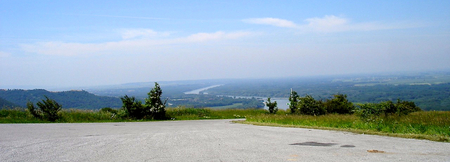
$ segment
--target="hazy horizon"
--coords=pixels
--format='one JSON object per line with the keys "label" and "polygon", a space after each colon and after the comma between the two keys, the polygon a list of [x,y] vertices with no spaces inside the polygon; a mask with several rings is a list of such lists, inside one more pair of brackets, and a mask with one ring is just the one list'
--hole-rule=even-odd
{"label": "hazy horizon", "polygon": [[0,1],[0,87],[18,87],[22,86],[37,87],[82,87],[142,82],[242,78],[270,78],[360,74],[445,70],[450,69],[450,12],[448,8],[450,1],[315,1],[311,2],[295,1],[166,1],[159,2],[145,1],[57,1],[53,2],[38,0],[34,1]]}
{"label": "hazy horizon", "polygon": [[386,76],[390,77],[397,76],[420,76],[423,74],[429,75],[432,74],[441,74],[443,73],[450,74],[450,69],[442,69],[444,70],[420,71],[405,71],[389,72],[367,73],[340,74],[320,75],[299,76],[277,77],[241,78],[229,78],[207,79],[180,80],[154,80],[139,82],[127,82],[115,84],[105,84],[93,85],[75,86],[71,85],[67,86],[43,85],[0,85],[0,89],[22,89],[26,90],[39,89],[44,89],[54,91],[82,90],[91,89],[100,89],[131,88],[136,88],[143,87],[144,84],[149,87],[153,87],[154,83],[157,82],[161,85],[176,83],[176,84],[183,83],[189,84],[190,83],[211,83],[211,85],[222,84],[228,82],[238,81],[259,80],[289,80],[325,78],[330,78],[339,79],[346,78],[371,77],[381,77]]}

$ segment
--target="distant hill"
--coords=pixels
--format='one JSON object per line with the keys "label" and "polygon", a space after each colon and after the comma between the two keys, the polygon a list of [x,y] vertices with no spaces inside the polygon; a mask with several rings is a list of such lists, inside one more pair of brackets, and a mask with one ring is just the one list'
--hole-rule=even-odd
{"label": "distant hill", "polygon": [[2,98],[0,98],[0,108],[6,108],[4,107],[11,108],[19,107],[19,106],[13,103]]}
{"label": "distant hill", "polygon": [[8,102],[21,107],[26,107],[26,103],[29,101],[33,102],[35,105],[38,101],[42,101],[46,96],[54,100],[63,106],[63,108],[91,109],[99,109],[105,107],[118,108],[122,106],[122,102],[119,98],[113,97],[98,96],[83,90],[77,90],[57,92],[51,92],[43,89],[25,90],[17,89],[12,90],[0,90],[0,97]]}

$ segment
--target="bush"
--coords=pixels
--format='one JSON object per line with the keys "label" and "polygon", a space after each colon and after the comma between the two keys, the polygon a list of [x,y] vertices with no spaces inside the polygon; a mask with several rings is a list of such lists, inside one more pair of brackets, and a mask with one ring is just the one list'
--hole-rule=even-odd
{"label": "bush", "polygon": [[61,117],[58,114],[58,113],[62,108],[62,106],[58,104],[55,100],[50,99],[46,96],[45,95],[46,100],[42,100],[42,102],[38,102],[37,105],[39,108],[40,109],[36,109],[32,102],[28,102],[27,105],[28,110],[33,116],[37,118],[46,120],[54,122],[55,121]]}
{"label": "bush", "polygon": [[165,109],[167,100],[167,98],[163,103],[161,99],[162,91],[158,83],[156,82],[155,81],[155,86],[148,94],[148,98],[145,99],[145,106],[150,110],[152,115],[154,119],[161,120],[167,119],[166,118],[166,113]]}
{"label": "bush", "polygon": [[347,95],[341,94],[336,94],[333,99],[329,100],[328,98],[323,104],[323,105],[327,111],[327,113],[347,114],[351,114],[354,112],[355,108],[356,107],[352,104],[354,103],[349,102],[347,98]]}
{"label": "bush", "polygon": [[123,98],[122,96],[121,99],[123,104],[122,108],[126,111],[125,112],[126,117],[128,117],[136,119],[142,119],[147,116],[151,115],[151,112],[143,106],[141,101],[136,100],[136,98],[134,97],[128,97],[126,94]]}
{"label": "bush", "polygon": [[358,114],[360,117],[365,119],[370,118],[374,116],[381,116],[379,115],[383,114],[386,116],[395,115],[399,116],[403,115],[407,115],[410,113],[418,111],[422,111],[421,109],[414,104],[414,102],[407,101],[397,100],[397,104],[391,101],[387,101],[379,103],[371,103],[361,104],[357,105],[359,106]]}
{"label": "bush", "polygon": [[278,110],[277,103],[276,101],[272,103],[270,100],[270,96],[265,103],[268,108],[270,114],[276,114],[276,113]]}
{"label": "bush", "polygon": [[293,91],[292,90],[291,88],[291,93],[289,99],[290,103],[289,101],[289,108],[291,113],[294,114],[297,112],[298,108],[297,103],[298,105],[298,101],[299,95],[298,96],[297,92]]}
{"label": "bush", "polygon": [[164,103],[161,100],[162,91],[159,85],[155,81],[155,86],[148,94],[149,97],[145,99],[145,105],[143,105],[141,101],[136,100],[135,97],[128,97],[126,94],[125,96],[121,98],[123,105],[122,107],[125,111],[125,116],[130,117],[136,119],[155,119],[160,120],[167,119],[165,110],[167,99]]}
{"label": "bush", "polygon": [[326,114],[326,111],[324,107],[323,106],[322,101],[318,101],[313,98],[312,96],[308,95],[304,96],[306,97],[299,97],[298,100],[299,100],[297,104],[301,114],[310,115],[314,115],[314,116],[318,115],[322,115]]}
{"label": "bush", "polygon": [[398,98],[396,105],[396,106],[398,110],[399,114],[406,115],[413,112],[422,111],[422,109],[416,106],[414,102],[410,101],[402,101],[399,99]]}

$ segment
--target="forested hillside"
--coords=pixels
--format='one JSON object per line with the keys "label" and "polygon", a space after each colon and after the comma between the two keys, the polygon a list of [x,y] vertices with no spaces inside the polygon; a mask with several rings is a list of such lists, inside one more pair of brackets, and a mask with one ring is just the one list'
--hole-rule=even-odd
{"label": "forested hillside", "polygon": [[46,96],[55,100],[65,108],[90,109],[99,109],[105,107],[119,108],[123,105],[120,99],[115,97],[111,97],[97,96],[86,91],[73,91],[51,92],[43,89],[27,90],[13,89],[15,90],[0,90],[0,98],[5,100],[18,106],[25,107],[27,102],[30,101],[36,103],[46,98],[43,96]]}
{"label": "forested hillside", "polygon": [[6,107],[11,108],[17,107],[17,105],[2,98],[0,98],[0,108]]}

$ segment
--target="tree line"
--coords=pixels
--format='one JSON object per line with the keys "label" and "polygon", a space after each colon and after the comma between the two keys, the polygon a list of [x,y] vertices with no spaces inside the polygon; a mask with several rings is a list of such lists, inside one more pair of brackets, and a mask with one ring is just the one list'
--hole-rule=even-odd
{"label": "tree line", "polygon": [[[118,115],[123,118],[136,119],[147,119],[162,120],[167,119],[165,110],[167,99],[163,102],[161,98],[162,91],[158,83],[155,82],[155,87],[149,92],[144,104],[133,96],[134,97],[130,97],[126,95],[123,97],[121,97],[122,103],[122,108],[120,112],[114,109],[108,108],[104,108],[100,111],[108,111]],[[36,118],[53,122],[58,120],[61,117],[59,113],[62,109],[62,105],[46,96],[45,95],[45,99],[36,103],[36,107],[30,100],[27,104],[27,110]]]}
{"label": "tree line", "polygon": [[394,100],[398,99],[412,101],[418,106],[424,110],[437,110],[446,111],[450,110],[450,83],[444,82],[440,84],[425,85],[393,84],[384,84],[355,86],[362,82],[351,82],[335,81],[331,78],[321,78],[314,80],[300,80],[278,80],[260,81],[256,80],[247,82],[242,82],[226,84],[223,86],[214,88],[209,90],[209,94],[214,94],[240,96],[262,96],[284,98],[288,98],[290,94],[289,89],[292,88],[297,90],[298,94],[308,94],[315,98],[327,99],[338,93],[347,94],[348,100],[354,103],[376,103],[388,100]]}
{"label": "tree line", "polygon": [[[355,105],[347,99],[347,95],[341,94],[335,94],[332,99],[320,100],[314,99],[311,95],[299,96],[296,91],[291,91],[289,99],[289,112],[292,114],[315,115],[313,116],[329,114],[351,114],[356,113],[363,118],[368,118],[373,116],[386,115],[406,115],[413,112],[422,110],[416,106],[414,102],[407,101],[403,101],[399,99],[395,102],[391,101],[386,101],[378,103],[368,103]],[[105,108],[101,111],[108,111],[116,113],[122,118],[137,119],[146,119],[163,120],[168,118],[166,115],[166,109],[167,99],[163,101],[161,97],[162,95],[162,89],[156,81],[155,85],[148,94],[144,104],[133,96],[131,97],[126,95],[120,98],[122,101],[122,108],[119,113],[118,111],[110,108]],[[36,108],[32,102],[27,102],[27,109],[34,117],[50,121],[57,121],[60,117],[57,113],[62,109],[62,105],[51,99],[45,96],[46,99],[38,102]],[[269,113],[276,114],[277,110],[278,110],[276,101],[272,103],[269,97],[265,103],[269,108]]]}
{"label": "tree line", "polygon": [[[318,100],[314,99],[311,95],[299,96],[296,91],[291,91],[289,98],[289,110],[291,114],[296,114],[311,115],[318,116],[316,115],[335,114],[349,114],[358,113],[356,114],[362,117],[365,118],[372,116],[387,115],[406,115],[412,112],[421,111],[421,108],[417,107],[414,102],[410,101],[403,101],[399,99],[395,102],[389,100],[377,103],[369,103],[359,104],[355,105],[347,99],[347,95],[341,94],[337,94],[333,95],[333,98],[324,100]],[[276,101],[272,103],[269,97],[265,103],[269,108],[269,112],[274,114],[278,111]]]}

